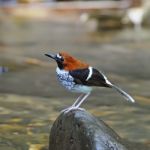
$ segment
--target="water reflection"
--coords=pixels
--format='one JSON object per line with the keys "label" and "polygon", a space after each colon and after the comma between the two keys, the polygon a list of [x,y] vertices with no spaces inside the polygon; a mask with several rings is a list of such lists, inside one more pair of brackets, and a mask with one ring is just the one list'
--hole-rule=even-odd
{"label": "water reflection", "polygon": [[[70,105],[78,95],[74,94],[68,93],[60,86],[58,84],[55,77],[55,63],[49,62],[43,54],[52,49],[54,53],[63,49],[80,58],[87,61],[94,66],[104,71],[111,80],[127,90],[135,98],[137,103],[134,105],[126,102],[112,90],[100,89],[96,89],[83,106],[93,114],[99,118],[103,119],[124,138],[128,139],[132,141],[147,143],[149,142],[150,134],[149,121],[150,123],[149,113],[150,97],[149,90],[150,84],[149,80],[150,70],[149,66],[150,62],[150,49],[149,36],[149,31],[146,31],[146,36],[141,37],[140,42],[134,42],[135,35],[134,35],[132,30],[128,30],[104,33],[88,33],[88,31],[83,24],[78,23],[78,17],[74,16],[74,20],[68,17],[68,21],[61,21],[55,18],[49,18],[45,20],[34,20],[14,17],[1,13],[0,34],[1,32],[0,41],[0,66],[6,66],[10,70],[4,76],[0,76],[0,93],[0,105],[0,147],[5,150],[14,149],[30,150],[37,149],[35,150],[41,149],[47,145],[50,127],[58,115],[61,109]],[[145,34],[143,29],[141,33]]]}

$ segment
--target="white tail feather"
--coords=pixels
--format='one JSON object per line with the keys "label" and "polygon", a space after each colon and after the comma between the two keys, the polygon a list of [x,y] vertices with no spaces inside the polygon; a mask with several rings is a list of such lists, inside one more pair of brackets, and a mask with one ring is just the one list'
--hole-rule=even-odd
{"label": "white tail feather", "polygon": [[135,101],[132,97],[120,88],[115,85],[111,84],[109,84],[109,85],[123,96],[126,100],[131,102],[134,103]]}

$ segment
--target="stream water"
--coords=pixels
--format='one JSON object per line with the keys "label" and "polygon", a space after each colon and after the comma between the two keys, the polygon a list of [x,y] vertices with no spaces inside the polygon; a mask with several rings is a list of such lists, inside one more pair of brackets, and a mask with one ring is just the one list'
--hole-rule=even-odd
{"label": "stream water", "polygon": [[112,90],[101,88],[95,89],[92,94],[82,106],[98,118],[102,119],[116,131],[121,137],[134,142],[139,142],[150,145],[150,72],[150,31],[146,29],[136,32],[132,29],[125,29],[118,31],[110,31],[102,33],[89,33],[86,25],[79,22],[78,18],[70,21],[55,19],[30,19],[10,16],[6,13],[0,12],[0,66],[1,70],[0,75],[0,150],[37,150],[44,149],[48,144],[48,138],[51,126],[54,121],[62,109],[71,105],[79,94],[70,93],[61,87],[56,80],[55,71],[56,63],[44,56],[44,53],[51,52],[55,53],[64,50],[89,63],[104,72],[112,82],[117,84],[131,94],[136,101],[135,105],[124,100],[119,94]]}

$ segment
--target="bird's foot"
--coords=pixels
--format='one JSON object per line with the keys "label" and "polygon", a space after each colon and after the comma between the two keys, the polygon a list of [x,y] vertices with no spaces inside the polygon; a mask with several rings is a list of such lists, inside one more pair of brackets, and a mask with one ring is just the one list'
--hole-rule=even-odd
{"label": "bird's foot", "polygon": [[67,110],[63,112],[66,113],[67,113],[73,110],[84,110],[86,109],[82,108],[74,106],[75,107],[70,107],[66,109]]}
{"label": "bird's foot", "polygon": [[74,106],[71,106],[67,108],[62,110],[61,113],[67,113],[72,110],[84,110],[86,109]]}

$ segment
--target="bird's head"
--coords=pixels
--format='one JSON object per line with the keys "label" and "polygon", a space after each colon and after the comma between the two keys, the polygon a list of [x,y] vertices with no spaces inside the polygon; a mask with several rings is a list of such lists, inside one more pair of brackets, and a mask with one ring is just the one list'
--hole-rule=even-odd
{"label": "bird's head", "polygon": [[59,68],[59,69],[63,69],[69,71],[77,69],[81,69],[86,68],[89,66],[88,64],[84,63],[70,55],[66,52],[62,51],[55,55],[53,54],[44,54],[47,56],[55,60],[56,61]]}

